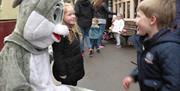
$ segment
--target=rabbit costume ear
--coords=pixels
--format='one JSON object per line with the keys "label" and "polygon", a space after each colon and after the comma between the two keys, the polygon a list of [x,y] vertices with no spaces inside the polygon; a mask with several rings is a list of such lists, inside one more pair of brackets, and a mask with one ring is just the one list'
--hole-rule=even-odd
{"label": "rabbit costume ear", "polygon": [[24,0],[13,0],[13,2],[12,7],[15,8]]}

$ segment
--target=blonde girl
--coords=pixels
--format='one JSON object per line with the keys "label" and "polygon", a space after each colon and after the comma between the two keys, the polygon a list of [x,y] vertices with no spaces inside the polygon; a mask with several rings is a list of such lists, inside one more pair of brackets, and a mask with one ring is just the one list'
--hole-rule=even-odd
{"label": "blonde girl", "polygon": [[[79,32],[79,28],[76,21],[75,10],[74,12],[73,5],[70,3],[65,3],[64,6],[64,20],[63,24],[67,25],[68,29],[69,27],[70,33],[68,36],[68,39],[70,43],[71,43],[74,38],[77,37],[81,37],[83,35]],[[78,36],[77,35],[78,33]]]}
{"label": "blonde girl", "polygon": [[51,46],[53,46],[54,66],[53,64],[53,74],[56,80],[61,81],[62,84],[64,84],[76,86],[78,80],[82,79],[85,73],[84,74],[84,69],[83,58],[80,49],[80,39],[79,41],[80,34],[76,25],[76,20],[75,13],[73,5],[69,3],[65,3],[64,10],[64,20],[63,24],[67,26],[69,28],[69,32],[70,31],[68,36],[63,38],[63,36],[60,43],[55,43]]}
{"label": "blonde girl", "polygon": [[120,14],[118,15],[113,19],[112,24],[112,31],[114,34],[116,41],[116,48],[120,48],[121,46],[121,42],[120,35],[123,31],[123,30],[125,23],[123,19],[123,16]]}

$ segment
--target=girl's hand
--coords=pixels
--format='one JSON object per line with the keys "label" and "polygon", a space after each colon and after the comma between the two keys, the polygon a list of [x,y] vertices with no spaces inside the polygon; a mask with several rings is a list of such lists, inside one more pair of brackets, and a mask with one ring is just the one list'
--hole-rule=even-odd
{"label": "girl's hand", "polygon": [[127,33],[127,30],[125,29],[122,30],[123,33]]}
{"label": "girl's hand", "polygon": [[122,29],[124,30],[118,32],[121,34],[126,34],[127,32],[127,30],[126,29]]}
{"label": "girl's hand", "polygon": [[122,32],[124,31],[119,31],[120,34],[124,33]]}

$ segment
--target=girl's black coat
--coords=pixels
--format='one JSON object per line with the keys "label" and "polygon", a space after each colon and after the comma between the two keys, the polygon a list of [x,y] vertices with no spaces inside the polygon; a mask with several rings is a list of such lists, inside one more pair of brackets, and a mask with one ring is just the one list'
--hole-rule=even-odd
{"label": "girl's black coat", "polygon": [[[67,81],[65,82],[75,82],[81,79],[84,75],[85,74],[84,69],[83,59],[82,55],[80,51],[80,43],[78,39],[75,39],[70,45],[69,42],[67,39],[68,38],[62,38],[60,43],[53,43],[52,47],[53,47],[54,64],[53,67],[53,74],[56,80],[60,81],[65,80]],[[61,79],[60,76],[65,76],[63,75],[67,75],[67,78],[65,79]]]}

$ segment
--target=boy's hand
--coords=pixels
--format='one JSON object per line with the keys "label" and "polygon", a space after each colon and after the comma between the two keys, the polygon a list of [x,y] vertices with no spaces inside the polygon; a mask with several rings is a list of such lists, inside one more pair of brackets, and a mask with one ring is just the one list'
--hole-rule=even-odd
{"label": "boy's hand", "polygon": [[125,77],[122,81],[122,84],[125,90],[128,91],[129,88],[132,82],[133,83],[134,82],[133,78],[130,76]]}
{"label": "boy's hand", "polygon": [[126,29],[122,29],[124,30],[118,32],[121,34],[127,33],[127,30]]}

